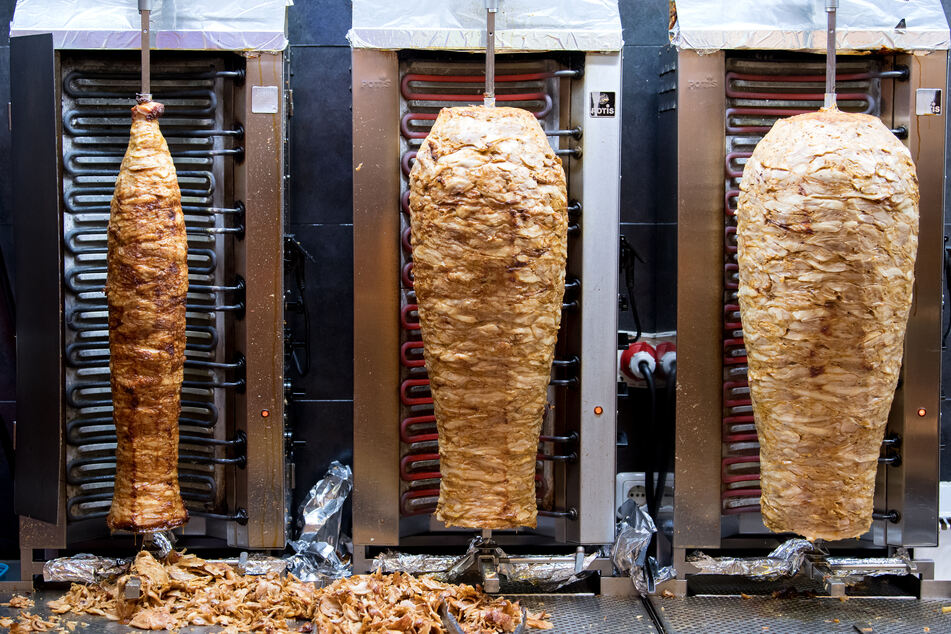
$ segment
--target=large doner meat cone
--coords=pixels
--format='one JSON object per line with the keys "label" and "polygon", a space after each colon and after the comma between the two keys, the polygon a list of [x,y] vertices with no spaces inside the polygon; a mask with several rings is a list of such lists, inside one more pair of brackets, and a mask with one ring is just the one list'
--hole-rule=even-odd
{"label": "large doner meat cone", "polygon": [[911,302],[918,227],[918,184],[910,153],[876,117],[828,110],[780,120],[757,146],[744,171],[738,208],[739,296],[755,419],[760,443],[763,518],[767,527],[776,532],[795,532],[809,539],[841,539],[859,536],[870,528],[877,461],[901,363],[904,335]]}
{"label": "large doner meat cone", "polygon": [[161,103],[149,102],[133,107],[131,137],[120,170],[111,207],[108,235],[108,274],[106,288],[109,312],[111,385],[117,438],[115,487],[112,505],[107,521],[110,528],[141,532],[165,529],[183,524],[187,519],[178,484],[178,423],[185,348],[185,306],[187,287],[187,242],[179,188],[172,159],[157,120],[163,110]]}
{"label": "large doner meat cone", "polygon": [[478,528],[507,528],[536,525],[535,462],[563,299],[567,232],[566,189],[563,170],[536,118],[522,109],[463,107],[443,109],[419,151],[410,177],[414,274],[426,363],[432,387],[439,437],[441,484],[436,517],[448,525]]}

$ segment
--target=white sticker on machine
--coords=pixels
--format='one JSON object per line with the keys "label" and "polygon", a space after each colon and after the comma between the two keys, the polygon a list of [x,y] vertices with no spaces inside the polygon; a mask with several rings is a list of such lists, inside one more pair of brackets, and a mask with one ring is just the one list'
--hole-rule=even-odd
{"label": "white sticker on machine", "polygon": [[279,90],[277,86],[253,86],[251,98],[251,113],[277,114],[279,110]]}
{"label": "white sticker on machine", "polygon": [[916,94],[916,115],[940,115],[942,112],[942,105],[941,101],[942,95],[942,89],[917,89]]}
{"label": "white sticker on machine", "polygon": [[616,111],[615,102],[616,104],[616,93],[613,91],[592,91],[590,94],[589,113],[590,117],[615,117]]}

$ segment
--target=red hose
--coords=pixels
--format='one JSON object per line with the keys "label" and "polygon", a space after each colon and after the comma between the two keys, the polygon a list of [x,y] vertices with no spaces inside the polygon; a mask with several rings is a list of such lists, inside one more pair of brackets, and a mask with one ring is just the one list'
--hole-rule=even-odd
{"label": "red hose", "polygon": [[401,495],[400,502],[401,515],[408,516],[432,513],[435,509],[435,503],[431,503],[420,506],[414,509],[409,508],[408,504],[413,499],[434,497],[438,498],[439,492],[439,488],[433,489],[411,489],[406,491]]}
{"label": "red hose", "polygon": [[[417,154],[417,151],[408,151],[403,154],[401,158],[401,168],[404,176],[409,177],[412,165],[411,164],[414,160]],[[408,206],[407,211],[408,213]],[[407,195],[408,198],[408,192]]]}
{"label": "red hose", "polygon": [[[727,153],[725,160],[726,166],[726,173],[729,178],[738,178],[742,177],[742,170],[738,171],[732,169],[731,164],[734,159],[741,158],[750,158],[753,152],[745,152],[735,151],[733,152]],[[729,117],[729,108],[727,116]]]}

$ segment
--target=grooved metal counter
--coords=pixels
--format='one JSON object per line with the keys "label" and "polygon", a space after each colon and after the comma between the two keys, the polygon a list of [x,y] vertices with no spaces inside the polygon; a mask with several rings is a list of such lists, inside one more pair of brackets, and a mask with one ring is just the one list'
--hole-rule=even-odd
{"label": "grooved metal counter", "polygon": [[[682,598],[652,597],[646,602],[639,598],[586,595],[514,595],[509,598],[520,600],[530,611],[545,610],[550,614],[554,633],[575,634],[594,632],[601,634],[679,634],[684,633],[789,634],[850,632],[854,634],[951,632],[951,613],[942,613],[942,607],[951,606],[951,601],[919,600],[908,598],[851,598],[845,601],[829,598],[802,598],[780,599],[763,596],[744,598],[737,596],[694,596]],[[99,632],[119,632],[138,631],[101,617],[68,614],[61,617],[61,625],[64,629],[68,620],[88,625],[76,627],[76,631]],[[31,595],[37,605],[28,612],[45,616],[50,615],[45,603],[62,595],[62,590],[45,589]],[[199,633],[220,631],[220,627],[192,627],[180,631]],[[0,616],[14,616],[20,611],[0,606]],[[0,600],[7,601],[11,593],[0,593]]]}
{"label": "grooved metal counter", "polygon": [[785,634],[849,632],[854,634],[943,633],[951,632],[951,613],[942,613],[942,607],[951,605],[949,601],[919,600],[911,598],[851,598],[845,601],[831,598],[809,598],[775,599],[771,597],[693,596],[682,598],[650,598],[662,632],[674,634],[725,632],[740,634]]}

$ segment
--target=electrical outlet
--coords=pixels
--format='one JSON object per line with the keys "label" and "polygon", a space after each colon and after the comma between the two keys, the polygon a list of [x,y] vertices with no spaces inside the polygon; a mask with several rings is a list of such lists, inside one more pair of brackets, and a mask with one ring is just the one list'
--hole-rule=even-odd
{"label": "electrical outlet", "polygon": [[639,505],[646,504],[647,500],[646,495],[646,490],[644,484],[640,483],[641,484],[632,484],[627,490],[625,498],[632,499]]}
{"label": "electrical outlet", "polygon": [[627,472],[625,473],[618,473],[616,477],[616,508],[619,508],[627,499],[634,499],[639,505],[646,504],[646,498],[645,477],[643,472]]}
{"label": "electrical outlet", "polygon": [[[634,499],[638,505],[642,505],[646,504],[646,495],[645,474],[642,472],[623,472],[616,475],[616,508],[618,508],[628,499]],[[667,474],[664,496],[661,506],[673,505],[673,489],[672,474]]]}

